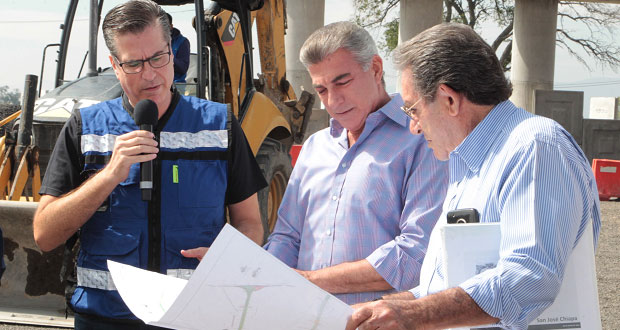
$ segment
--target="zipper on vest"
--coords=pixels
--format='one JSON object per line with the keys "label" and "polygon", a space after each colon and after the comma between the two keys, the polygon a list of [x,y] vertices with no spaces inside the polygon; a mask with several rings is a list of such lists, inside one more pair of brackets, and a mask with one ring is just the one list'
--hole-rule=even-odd
{"label": "zipper on vest", "polygon": [[[161,256],[161,244],[162,240],[161,227],[161,162],[159,158],[153,159],[153,184],[152,199],[148,203],[148,264],[147,269],[156,272],[160,272]],[[159,142],[159,132],[157,129],[155,132],[157,142]]]}

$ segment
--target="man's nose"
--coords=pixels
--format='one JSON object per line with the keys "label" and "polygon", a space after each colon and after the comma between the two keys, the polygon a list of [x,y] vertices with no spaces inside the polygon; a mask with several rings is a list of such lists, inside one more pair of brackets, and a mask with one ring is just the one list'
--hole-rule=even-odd
{"label": "man's nose", "polygon": [[341,94],[337,92],[333,91],[330,91],[328,95],[328,103],[330,107],[331,108],[335,108],[341,103],[342,103],[343,98]]}
{"label": "man's nose", "polygon": [[149,62],[145,62],[143,65],[142,73],[142,77],[147,80],[153,80],[155,77],[155,69],[151,66]]}
{"label": "man's nose", "polygon": [[422,129],[420,125],[419,124],[419,120],[415,119],[411,119],[409,125],[409,129],[412,134],[417,135],[422,133]]}

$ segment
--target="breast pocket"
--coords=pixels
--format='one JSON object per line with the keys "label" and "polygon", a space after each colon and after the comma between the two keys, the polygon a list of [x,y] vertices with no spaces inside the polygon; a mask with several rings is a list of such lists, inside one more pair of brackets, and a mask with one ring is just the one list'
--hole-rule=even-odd
{"label": "breast pocket", "polygon": [[140,266],[140,254],[138,249],[141,235],[139,230],[131,231],[119,231],[112,227],[109,227],[103,230],[97,231],[90,230],[82,232],[81,243],[81,248],[83,252],[82,259],[82,266],[88,268],[99,269],[103,270],[107,269],[107,261],[108,259],[122,263],[136,266]]}
{"label": "breast pocket", "polygon": [[113,191],[110,196],[110,207],[114,214],[126,220],[145,220],[147,217],[147,203],[141,200],[141,191],[139,186],[140,178],[140,164],[133,164],[130,169],[127,179],[120,183]]}
{"label": "breast pocket", "polygon": [[178,185],[179,207],[183,208],[218,207],[224,205],[226,189],[226,163],[221,161],[202,160],[198,161],[178,160]]}

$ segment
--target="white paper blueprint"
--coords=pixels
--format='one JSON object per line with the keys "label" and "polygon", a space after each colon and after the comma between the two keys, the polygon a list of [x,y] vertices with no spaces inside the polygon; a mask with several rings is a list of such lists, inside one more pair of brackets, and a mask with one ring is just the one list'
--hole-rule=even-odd
{"label": "white paper blueprint", "polygon": [[174,302],[188,282],[186,280],[164,275],[108,260],[108,267],[111,273],[116,286],[124,301],[130,308],[135,315],[147,323],[159,320]]}
{"label": "white paper blueprint", "polygon": [[353,311],[351,307],[313,284],[230,226],[226,225],[217,238],[199,265],[189,281],[178,279],[109,261],[108,266],[120,295],[133,313],[148,324],[177,329],[218,329],[240,330],[265,329],[344,329],[348,318]]}

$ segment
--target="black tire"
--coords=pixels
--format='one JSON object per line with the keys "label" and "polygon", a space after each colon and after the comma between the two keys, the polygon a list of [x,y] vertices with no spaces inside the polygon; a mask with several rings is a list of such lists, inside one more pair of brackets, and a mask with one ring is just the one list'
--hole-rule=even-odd
{"label": "black tire", "polygon": [[283,144],[277,140],[270,138],[266,138],[263,142],[257,154],[256,159],[259,166],[268,184],[268,186],[258,192],[258,196],[261,216],[264,232],[264,242],[274,228],[277,218],[277,213],[292,170],[291,159],[288,148]]}

